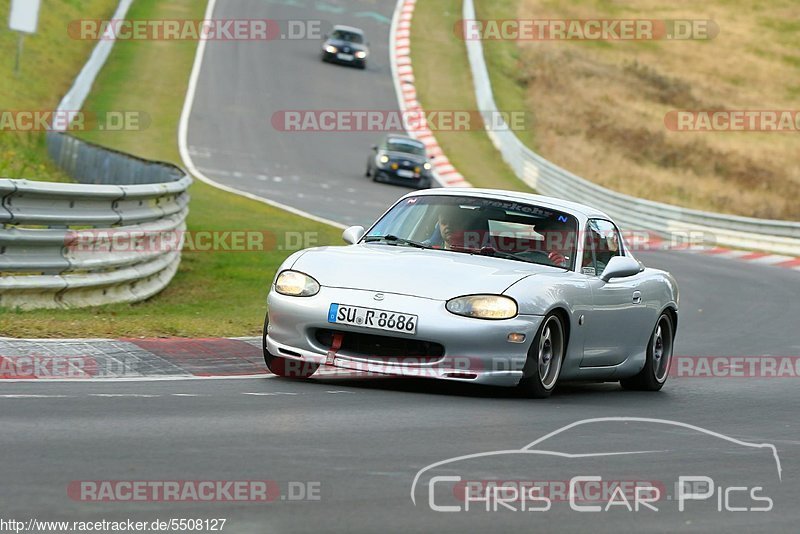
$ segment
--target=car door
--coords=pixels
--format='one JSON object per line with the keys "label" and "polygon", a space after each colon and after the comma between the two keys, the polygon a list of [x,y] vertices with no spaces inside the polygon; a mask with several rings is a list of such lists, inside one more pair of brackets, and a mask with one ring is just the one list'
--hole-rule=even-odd
{"label": "car door", "polygon": [[636,350],[636,333],[642,329],[641,321],[643,300],[640,287],[644,279],[641,274],[622,278],[615,278],[605,282],[600,278],[610,257],[624,254],[621,237],[618,230],[612,222],[602,219],[589,219],[583,239],[583,252],[580,272],[587,277],[592,294],[592,308],[585,320],[586,335],[581,367],[598,367],[613,366],[621,363]]}

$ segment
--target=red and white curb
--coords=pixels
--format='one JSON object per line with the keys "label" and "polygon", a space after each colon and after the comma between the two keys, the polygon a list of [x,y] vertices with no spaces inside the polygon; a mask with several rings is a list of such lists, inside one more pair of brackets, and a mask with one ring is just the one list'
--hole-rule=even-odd
{"label": "red and white curb", "polygon": [[[411,113],[420,115],[424,115],[424,110],[418,100],[410,53],[411,49],[410,36],[412,19],[417,0],[399,0],[392,21],[390,40],[390,56],[394,81],[400,109],[403,114]],[[443,152],[431,130],[423,125],[411,125],[407,133],[425,144],[430,159],[434,168],[434,174],[438,182],[444,187],[471,187],[470,183],[457,171]]]}
{"label": "red and white curb", "polygon": [[696,251],[702,254],[728,259],[746,262],[753,264],[772,266],[800,271],[800,258],[789,256],[758,252],[728,249],[719,247],[714,247],[703,250]]}

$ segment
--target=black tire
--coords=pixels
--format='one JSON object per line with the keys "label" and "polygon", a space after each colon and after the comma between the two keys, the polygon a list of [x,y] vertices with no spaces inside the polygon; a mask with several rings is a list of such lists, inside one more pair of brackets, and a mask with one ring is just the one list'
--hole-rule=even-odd
{"label": "black tire", "polygon": [[366,169],[365,176],[366,177],[368,178],[371,177],[371,169],[369,165],[368,164]]}
{"label": "black tire", "polygon": [[642,370],[635,376],[620,380],[621,385],[625,390],[648,391],[660,391],[668,378],[673,352],[675,331],[673,322],[669,313],[663,312],[659,318],[654,328],[648,344],[645,364]]}
{"label": "black tire", "polygon": [[286,359],[281,357],[272,355],[268,350],[266,341],[267,331],[269,321],[268,316],[265,319],[262,337],[262,346],[265,363],[270,372],[278,376],[286,378],[303,379],[308,378],[314,374],[319,368],[319,364]]}
{"label": "black tire", "polygon": [[555,390],[566,352],[567,340],[564,325],[558,314],[550,313],[543,321],[531,345],[523,371],[523,377],[519,382],[518,387],[523,395],[532,398],[547,398]]}

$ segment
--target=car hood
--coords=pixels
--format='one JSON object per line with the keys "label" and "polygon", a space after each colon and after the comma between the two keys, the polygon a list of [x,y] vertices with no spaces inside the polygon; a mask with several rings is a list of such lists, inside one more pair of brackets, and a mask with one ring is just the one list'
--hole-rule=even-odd
{"label": "car hood", "polygon": [[447,300],[461,295],[481,293],[499,294],[521,279],[536,273],[553,272],[553,267],[543,266],[484,256],[438,250],[426,250],[402,246],[379,244],[360,245],[340,247],[323,247],[307,250],[294,264],[291,268],[313,276],[322,286],[358,289],[417,296],[439,300]]}

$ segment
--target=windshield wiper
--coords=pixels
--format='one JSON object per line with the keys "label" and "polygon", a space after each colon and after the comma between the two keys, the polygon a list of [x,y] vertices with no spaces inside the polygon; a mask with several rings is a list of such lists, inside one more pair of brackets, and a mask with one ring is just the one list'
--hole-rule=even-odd
{"label": "windshield wiper", "polygon": [[434,247],[419,242],[402,238],[389,234],[390,235],[378,236],[367,236],[364,240],[365,243],[380,241],[384,241],[390,244],[400,244],[422,249],[430,249]]}
{"label": "windshield wiper", "polygon": [[475,255],[479,255],[495,257],[525,262],[526,263],[532,263],[511,253],[500,251],[491,247],[474,248],[454,247],[449,250]]}
{"label": "windshield wiper", "polygon": [[[458,247],[451,249],[457,252],[502,258],[530,264],[552,266],[568,270],[568,268],[543,263],[521,257],[516,254],[498,250],[492,247],[484,247],[479,249],[475,248],[467,248]],[[546,253],[541,253],[546,256]]]}

